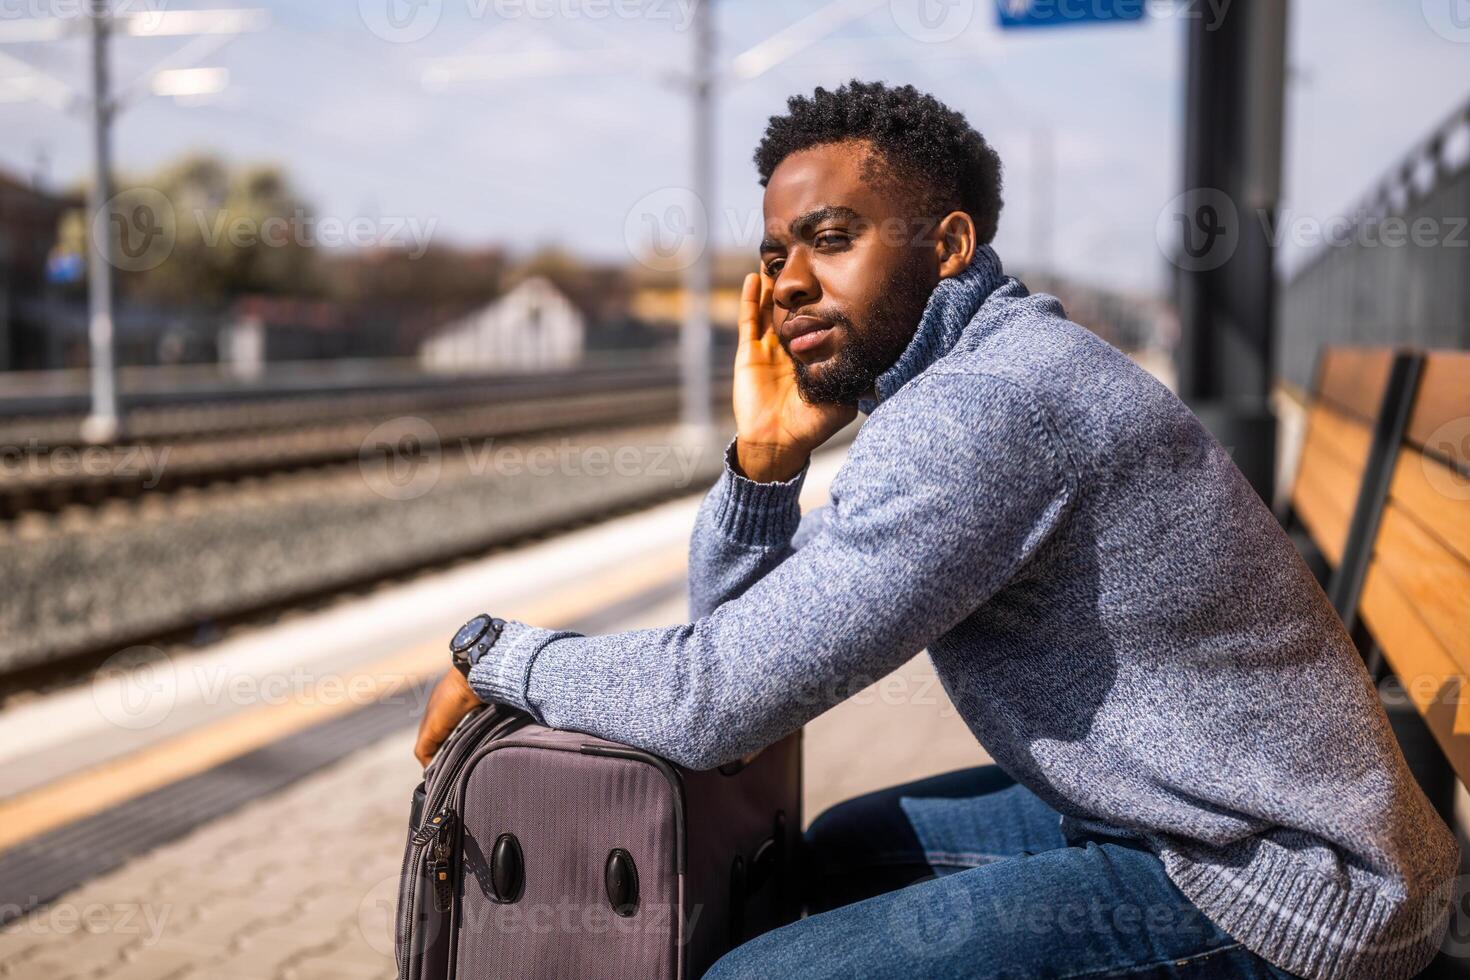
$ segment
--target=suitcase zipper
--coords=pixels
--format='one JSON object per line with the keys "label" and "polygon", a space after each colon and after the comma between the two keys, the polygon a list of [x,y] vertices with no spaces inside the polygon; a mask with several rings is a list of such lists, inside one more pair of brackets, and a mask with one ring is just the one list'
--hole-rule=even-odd
{"label": "suitcase zipper", "polygon": [[452,900],[453,890],[450,875],[452,832],[456,816],[450,806],[446,806],[415,835],[415,841],[425,848],[425,867],[433,884],[435,897],[435,910],[440,912],[447,911]]}
{"label": "suitcase zipper", "polygon": [[[435,774],[443,774],[443,779],[436,779],[432,796],[426,797],[424,812],[435,814],[415,832],[405,857],[401,880],[410,881],[408,875],[416,875],[421,864],[427,868],[434,883],[436,911],[445,911],[452,903],[454,883],[450,875],[451,841],[439,828],[453,822],[454,813],[445,800],[456,784],[455,771],[476,748],[528,723],[531,718],[518,713],[509,717],[492,721],[486,734],[480,738],[466,729],[465,737],[442,749],[446,754]],[[415,888],[410,885],[404,891],[404,899],[398,911],[399,919],[397,954],[400,980],[415,980],[417,969],[410,957],[415,910]],[[439,843],[438,854],[430,854],[429,847],[437,839]],[[447,815],[438,826],[433,822]]]}

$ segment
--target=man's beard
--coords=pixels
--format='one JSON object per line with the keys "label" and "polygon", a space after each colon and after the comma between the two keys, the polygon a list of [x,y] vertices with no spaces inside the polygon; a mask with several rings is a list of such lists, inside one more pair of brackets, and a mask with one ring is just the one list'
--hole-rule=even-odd
{"label": "man's beard", "polygon": [[878,377],[892,367],[911,341],[934,287],[926,275],[922,256],[915,256],[915,260],[892,273],[884,283],[880,295],[867,324],[858,329],[849,318],[837,311],[813,313],[841,329],[845,342],[834,356],[820,363],[819,371],[793,357],[798,394],[809,404],[833,403],[851,405],[872,391]]}

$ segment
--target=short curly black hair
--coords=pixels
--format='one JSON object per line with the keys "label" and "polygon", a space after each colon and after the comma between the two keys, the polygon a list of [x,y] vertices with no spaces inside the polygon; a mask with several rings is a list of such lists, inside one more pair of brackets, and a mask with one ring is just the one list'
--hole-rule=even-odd
{"label": "short curly black hair", "polygon": [[890,172],[921,191],[915,203],[924,214],[962,210],[972,217],[981,244],[993,240],[1002,206],[1002,166],[998,154],[961,114],[909,85],[891,88],[881,82],[867,83],[854,79],[832,92],[818,86],[811,97],[793,96],[788,99],[788,115],[771,117],[754,157],[762,186],[766,186],[776,167],[790,154],[816,146],[852,140],[868,140],[881,152]]}

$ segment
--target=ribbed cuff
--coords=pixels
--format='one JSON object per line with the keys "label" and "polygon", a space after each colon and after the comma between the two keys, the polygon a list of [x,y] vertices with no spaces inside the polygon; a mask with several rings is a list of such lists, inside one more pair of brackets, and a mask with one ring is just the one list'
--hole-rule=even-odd
{"label": "ribbed cuff", "polygon": [[529,712],[541,722],[539,712],[529,702],[527,695],[530,671],[535,657],[546,644],[556,639],[576,635],[566,631],[557,631],[534,627],[515,621],[508,621],[498,640],[469,671],[468,680],[470,686],[482,701],[504,704]]}
{"label": "ribbed cuff", "polygon": [[790,540],[801,521],[799,499],[803,483],[810,468],[810,459],[797,474],[786,481],[763,483],[744,477],[737,472],[736,455],[736,440],[732,439],[725,452],[725,468],[716,490],[717,502],[714,511],[715,525],[725,537],[740,544],[764,547],[784,544]]}
{"label": "ribbed cuff", "polygon": [[1183,893],[1220,928],[1257,954],[1294,975],[1313,980],[1400,980],[1418,975],[1435,955],[1446,929],[1449,912],[1450,881],[1423,894],[1393,897],[1363,887],[1349,888],[1269,846],[1260,846],[1246,859],[1224,865],[1197,859],[1167,846],[1159,850],[1168,875]]}

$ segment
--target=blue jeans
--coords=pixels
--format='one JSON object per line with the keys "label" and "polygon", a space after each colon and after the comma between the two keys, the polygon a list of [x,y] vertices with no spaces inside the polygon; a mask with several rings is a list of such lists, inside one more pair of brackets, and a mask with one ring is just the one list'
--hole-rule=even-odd
{"label": "blue jeans", "polygon": [[1056,811],[994,766],[960,771],[858,797],[824,812],[807,831],[808,918],[760,936],[726,955],[705,975],[713,980],[897,977],[907,980],[953,980],[957,978],[1253,978],[1283,980],[1291,976],[1256,956],[1210,922],[1168,879],[1158,858],[1134,840],[1097,833],[1066,840]]}

